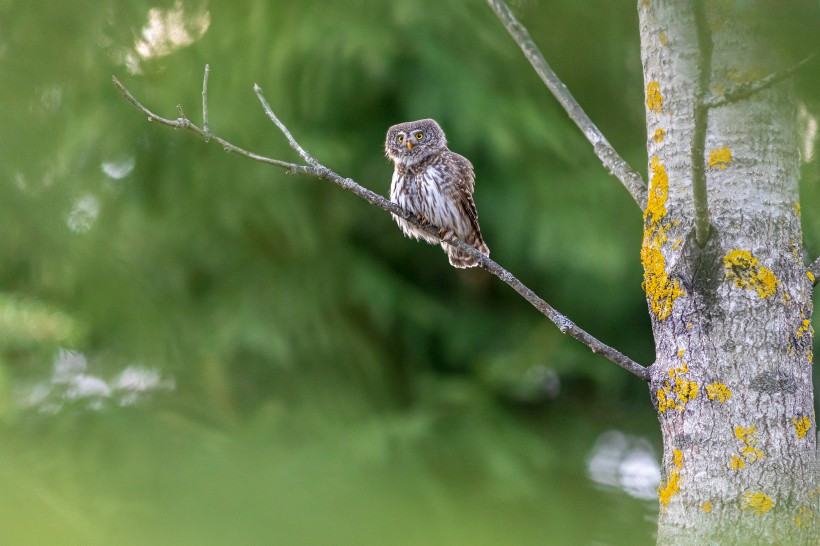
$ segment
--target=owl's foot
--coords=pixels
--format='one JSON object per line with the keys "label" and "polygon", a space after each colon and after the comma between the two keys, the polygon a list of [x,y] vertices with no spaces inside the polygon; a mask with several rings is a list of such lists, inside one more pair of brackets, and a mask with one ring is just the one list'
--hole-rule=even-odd
{"label": "owl's foot", "polygon": [[422,215],[421,213],[417,213],[416,218],[420,221],[423,226],[425,226],[429,224],[429,220]]}

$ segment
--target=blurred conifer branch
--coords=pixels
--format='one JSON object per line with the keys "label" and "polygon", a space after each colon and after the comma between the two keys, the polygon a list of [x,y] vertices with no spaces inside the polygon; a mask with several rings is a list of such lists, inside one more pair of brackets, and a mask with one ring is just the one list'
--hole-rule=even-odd
{"label": "blurred conifer branch", "polygon": [[[300,165],[266,157],[245,150],[212,133],[209,129],[199,127],[188,119],[180,110],[180,117],[176,119],[163,118],[142,105],[117,78],[113,76],[113,83],[131,104],[153,121],[172,127],[186,129],[202,137],[206,142],[213,141],[219,144],[227,151],[282,168],[290,174],[304,175],[332,182],[374,205],[415,224],[432,235],[476,257],[479,266],[505,282],[558,327],[561,332],[569,335],[587,346],[595,353],[600,353],[612,362],[645,381],[649,381],[649,370],[615,349],[607,345],[576,325],[569,319],[557,311],[503,267],[453,235],[442,238],[437,227],[431,224],[423,224],[416,216],[380,195],[360,185],[349,178],[345,178],[323,165],[314,158],[296,141],[287,128],[275,115],[258,85],[253,87],[266,113],[287,139],[291,147],[303,158],[307,165]],[[206,74],[203,80],[203,122],[207,121],[207,77],[209,70],[206,66]]]}
{"label": "blurred conifer branch", "polygon": [[595,153],[609,172],[618,178],[642,210],[646,207],[647,200],[647,189],[643,178],[621,157],[587,115],[564,84],[558,77],[547,62],[525,27],[517,20],[503,0],[487,0],[488,4],[513,38],[545,85],[592,145]]}

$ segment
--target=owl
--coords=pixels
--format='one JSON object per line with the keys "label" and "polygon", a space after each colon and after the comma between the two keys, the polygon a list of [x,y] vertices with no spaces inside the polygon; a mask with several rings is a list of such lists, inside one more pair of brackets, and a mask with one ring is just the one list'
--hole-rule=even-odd
{"label": "owl", "polygon": [[[453,234],[485,255],[489,256],[489,250],[482,237],[477,218],[476,208],[472,195],[474,188],[474,170],[470,161],[448,149],[445,135],[438,123],[430,118],[391,126],[387,133],[385,145],[386,155],[395,164],[390,191],[391,201],[417,216],[424,224],[430,223],[441,229],[442,236]],[[406,236],[424,240],[431,244],[440,244],[449,258],[450,264],[461,269],[479,265],[474,257],[435,237],[400,217],[392,215]]]}

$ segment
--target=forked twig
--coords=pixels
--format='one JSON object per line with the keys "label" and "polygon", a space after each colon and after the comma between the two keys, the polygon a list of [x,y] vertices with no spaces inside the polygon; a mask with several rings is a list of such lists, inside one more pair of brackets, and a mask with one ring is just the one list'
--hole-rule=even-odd
{"label": "forked twig", "polygon": [[[345,178],[318,162],[296,141],[287,128],[274,114],[258,85],[253,88],[266,113],[288,140],[289,144],[309,165],[300,165],[265,157],[245,150],[197,126],[183,115],[175,120],[164,118],[154,113],[144,106],[114,77],[113,82],[128,101],[151,120],[172,127],[190,130],[207,141],[211,140],[218,143],[227,151],[237,153],[251,159],[283,168],[289,173],[304,175],[330,181],[369,202],[412,223],[440,240],[458,248],[476,258],[478,266],[505,282],[558,327],[561,332],[567,334],[583,343],[595,353],[599,353],[622,368],[645,381],[649,381],[649,370],[615,349],[607,345],[576,325],[565,316],[557,311],[514,276],[496,262],[454,236],[440,237],[439,228],[430,224],[423,224],[416,216],[380,195],[360,185],[349,178]],[[203,87],[203,100],[208,91]],[[207,86],[207,76],[203,85]]]}

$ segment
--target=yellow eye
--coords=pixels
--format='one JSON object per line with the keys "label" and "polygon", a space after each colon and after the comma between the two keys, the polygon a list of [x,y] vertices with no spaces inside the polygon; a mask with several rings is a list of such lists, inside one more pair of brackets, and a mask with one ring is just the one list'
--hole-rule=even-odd
{"label": "yellow eye", "polygon": [[422,139],[424,135],[422,132],[418,132],[415,134],[415,138],[418,140],[422,140]]}
{"label": "yellow eye", "polygon": [[397,137],[397,141],[400,143],[403,143],[404,139],[404,136],[400,135]]}

